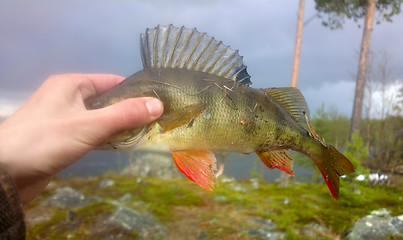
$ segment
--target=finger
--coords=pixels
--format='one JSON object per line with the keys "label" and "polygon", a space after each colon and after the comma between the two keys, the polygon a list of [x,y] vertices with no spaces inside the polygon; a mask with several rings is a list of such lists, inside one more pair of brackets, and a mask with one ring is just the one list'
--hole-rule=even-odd
{"label": "finger", "polygon": [[113,87],[123,81],[124,77],[116,75],[110,74],[70,74],[65,76],[65,77],[73,80],[80,92],[83,98],[84,99],[101,93]]}
{"label": "finger", "polygon": [[99,94],[111,88],[119,83],[124,80],[124,77],[116,75],[110,74],[76,74],[66,74],[56,75],[50,76],[40,88],[39,91],[41,92],[52,93],[59,97],[61,94],[65,94],[67,90],[73,91],[78,90],[83,99]]}
{"label": "finger", "polygon": [[108,74],[86,74],[85,76],[91,83],[94,87],[96,91],[96,94],[99,94],[113,87],[118,84],[126,78],[123,77],[118,75]]}
{"label": "finger", "polygon": [[135,128],[146,125],[157,119],[163,113],[163,105],[160,100],[153,98],[130,98],[107,107],[90,111],[93,115],[94,120],[91,123],[94,128],[93,132],[100,135],[98,137],[103,140],[112,134],[122,130],[125,130]]}

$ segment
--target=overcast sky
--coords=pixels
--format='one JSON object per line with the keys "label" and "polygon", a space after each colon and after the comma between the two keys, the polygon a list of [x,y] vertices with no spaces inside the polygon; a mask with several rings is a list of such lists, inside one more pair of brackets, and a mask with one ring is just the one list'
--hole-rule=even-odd
{"label": "overcast sky", "polygon": [[[142,69],[139,47],[139,35],[147,29],[159,25],[172,24],[176,26],[196,27],[200,32],[205,32],[235,49],[243,56],[254,87],[259,88],[289,86],[290,82],[294,48],[298,5],[298,1],[151,1],[38,1],[25,1],[3,0],[0,4],[0,116],[9,113],[24,100],[51,74],[72,72],[91,73],[111,73],[128,76]],[[347,20],[342,30],[331,30],[322,26],[320,19],[316,18],[304,27],[298,86],[305,96],[313,113],[323,102],[328,106],[335,106],[341,114],[351,115],[355,83],[351,75],[357,72],[358,61],[356,56],[361,44],[362,30],[352,21]],[[376,52],[386,50],[391,56],[390,64],[393,69],[391,76],[398,79],[403,79],[403,14],[393,17],[393,23],[384,22],[374,26],[371,45],[372,50]],[[314,1],[307,0],[305,8],[305,19],[315,15]]]}

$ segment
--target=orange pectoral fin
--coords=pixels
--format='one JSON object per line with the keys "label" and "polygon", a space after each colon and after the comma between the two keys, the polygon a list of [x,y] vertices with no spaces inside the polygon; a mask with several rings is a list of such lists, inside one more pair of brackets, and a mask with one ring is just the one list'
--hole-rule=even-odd
{"label": "orange pectoral fin", "polygon": [[187,150],[185,151],[175,151],[171,152],[174,161],[179,170],[185,175],[192,181],[196,183],[200,186],[206,189],[210,190],[217,184],[215,175],[214,171],[217,171],[216,163],[216,159],[213,153],[209,151]]}
{"label": "orange pectoral fin", "polygon": [[173,111],[169,113],[165,113],[159,120],[158,118],[158,122],[161,127],[160,133],[164,133],[171,130],[186,124],[192,124],[192,121],[197,117],[206,109],[206,105],[202,103],[199,103],[195,104],[189,105],[177,110]]}
{"label": "orange pectoral fin", "polygon": [[291,152],[287,150],[274,150],[276,151],[262,152],[256,152],[259,157],[264,164],[269,168],[272,169],[277,168],[293,176],[294,176],[293,172],[292,171],[293,161],[293,157]]}

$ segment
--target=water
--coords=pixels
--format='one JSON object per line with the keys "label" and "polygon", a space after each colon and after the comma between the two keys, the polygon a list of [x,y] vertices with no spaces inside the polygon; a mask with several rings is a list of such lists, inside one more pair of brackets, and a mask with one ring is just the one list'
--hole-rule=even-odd
{"label": "water", "polygon": [[[119,172],[127,166],[129,161],[129,153],[108,151],[92,151],[80,160],[57,174],[57,177],[64,179],[75,176],[78,177],[103,175],[105,173],[112,170],[112,171]],[[258,158],[256,154],[252,153],[247,155],[238,153],[230,153],[226,158],[225,163],[224,174],[225,176],[234,178],[238,180],[243,180],[252,178],[251,172],[255,172],[263,175],[265,181],[270,182],[274,181],[280,177],[281,171],[277,169],[273,170],[268,169]],[[311,179],[312,170],[294,166],[293,171],[296,177],[295,178],[296,181],[305,181]],[[133,156],[134,161],[144,153],[140,152],[135,152]],[[216,157],[219,158],[220,154]]]}

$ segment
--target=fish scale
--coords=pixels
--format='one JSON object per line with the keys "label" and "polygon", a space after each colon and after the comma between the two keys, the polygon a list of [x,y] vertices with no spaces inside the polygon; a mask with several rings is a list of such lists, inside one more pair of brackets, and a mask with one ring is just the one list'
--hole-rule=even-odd
{"label": "fish scale", "polygon": [[[208,107],[204,110],[210,117],[206,119],[203,115],[195,119],[192,127],[188,127],[187,125],[181,126],[163,135],[157,134],[151,134],[152,140],[142,142],[142,145],[155,145],[162,144],[166,145],[166,142],[173,143],[170,149],[185,149],[190,146],[184,145],[189,142],[194,145],[194,139],[198,137],[198,144],[214,150],[228,150],[232,151],[243,148],[252,149],[256,146],[249,146],[255,143],[244,141],[245,135],[251,133],[244,130],[249,124],[242,125],[240,120],[244,119],[248,122],[251,122],[252,116],[244,111],[240,103],[244,105],[251,101],[251,106],[255,103],[254,99],[248,99],[245,95],[241,95],[242,97],[237,97],[237,94],[232,93],[237,110],[230,106],[234,104],[229,98],[222,89],[222,85],[228,82],[227,79],[222,79],[220,83],[219,78],[214,81],[220,86],[216,86],[213,81],[194,81],[201,84],[195,85],[192,81],[190,85],[188,81],[180,82],[176,77],[183,75],[188,75],[187,71],[175,71],[175,73],[166,73],[172,70],[167,69],[160,72],[162,76],[176,76],[173,78],[166,77],[164,82],[169,83],[173,81],[182,86],[180,89],[168,85],[159,92],[157,91],[158,95],[163,95],[162,101],[171,103],[166,105],[167,113],[174,111],[182,106],[190,105],[196,102],[200,102],[205,103]],[[226,145],[230,138],[232,142],[238,142],[238,144],[233,144],[233,149],[229,149]],[[172,101],[169,99],[181,99],[181,101]],[[232,131],[227,130],[229,126],[232,126]],[[200,77],[205,77],[203,73]],[[183,147],[180,142],[184,142]],[[207,89],[206,86],[212,86]],[[180,77],[178,79],[186,79]],[[214,132],[214,134],[209,133]]]}
{"label": "fish scale", "polygon": [[309,156],[321,172],[333,197],[338,198],[340,176],[354,171],[354,167],[347,158],[330,145],[325,143],[314,131],[309,121],[309,110],[301,92],[295,88],[275,88],[257,89],[250,87],[251,80],[239,53],[204,33],[200,33],[195,29],[177,28],[170,25],[148,29],[140,36],[142,58],[144,69],[132,75],[110,90],[86,100],[87,109],[95,109],[107,106],[124,99],[136,97],[157,97],[164,103],[164,112],[160,118],[146,126],[116,133],[109,137],[99,148],[126,151],[148,150],[149,151],[170,152],[178,169],[190,179],[204,188],[210,189],[217,184],[215,176],[216,166],[215,151],[250,153],[255,152],[266,166],[271,169],[277,168],[292,175],[293,156],[289,150],[297,151]]}

